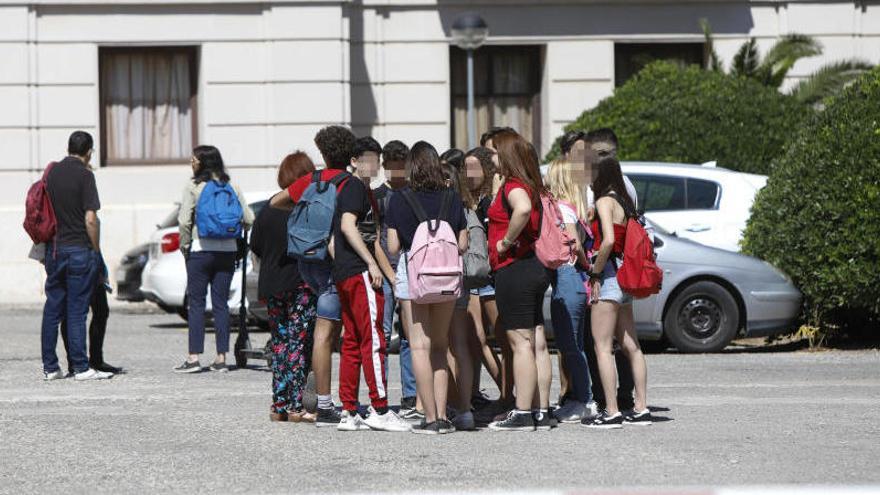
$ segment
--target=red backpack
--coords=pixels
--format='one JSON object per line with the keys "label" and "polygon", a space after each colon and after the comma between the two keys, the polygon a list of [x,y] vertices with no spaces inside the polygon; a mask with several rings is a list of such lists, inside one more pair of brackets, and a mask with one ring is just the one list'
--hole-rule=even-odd
{"label": "red backpack", "polygon": [[47,175],[56,162],[51,162],[47,166],[40,180],[32,184],[27,193],[25,208],[25,216],[23,227],[35,244],[46,243],[54,239],[57,227],[55,213],[47,189]]}
{"label": "red backpack", "polygon": [[623,250],[623,263],[619,268],[617,275],[618,284],[622,290],[637,299],[646,298],[661,291],[663,273],[656,263],[656,256],[653,248],[653,244],[644,227],[644,220],[639,216],[632,215],[620,199],[615,194],[614,196],[627,212],[628,217]]}

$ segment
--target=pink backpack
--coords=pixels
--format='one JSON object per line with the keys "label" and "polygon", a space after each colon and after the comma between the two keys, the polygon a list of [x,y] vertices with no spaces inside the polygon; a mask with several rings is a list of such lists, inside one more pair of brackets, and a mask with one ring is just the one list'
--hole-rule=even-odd
{"label": "pink backpack", "polygon": [[411,190],[407,189],[401,192],[418,219],[419,223],[407,256],[407,271],[410,299],[417,304],[427,304],[453,301],[461,297],[463,266],[462,257],[459,251],[457,238],[448,222],[440,219],[445,217],[452,200],[451,191],[445,191],[437,219],[428,219],[422,206]]}
{"label": "pink backpack", "polygon": [[57,227],[55,213],[47,189],[47,177],[55,162],[50,162],[44,171],[40,180],[32,184],[27,193],[25,208],[25,216],[23,227],[35,244],[46,243],[54,238]]}
{"label": "pink backpack", "polygon": [[546,268],[554,270],[564,264],[570,262],[574,253],[575,239],[565,230],[563,218],[556,199],[548,194],[541,194],[541,201],[542,211],[538,237],[535,244],[535,250],[537,258]]}

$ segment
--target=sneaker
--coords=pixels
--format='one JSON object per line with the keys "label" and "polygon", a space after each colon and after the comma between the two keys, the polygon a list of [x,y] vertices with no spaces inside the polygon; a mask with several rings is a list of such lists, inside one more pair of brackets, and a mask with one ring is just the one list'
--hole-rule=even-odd
{"label": "sneaker", "polygon": [[400,405],[400,413],[401,415],[405,412],[416,408],[416,397],[402,397]]}
{"label": "sneaker", "polygon": [[369,428],[379,431],[398,432],[406,432],[411,430],[412,426],[410,423],[401,418],[390,409],[384,414],[379,414],[371,405],[368,410],[368,415],[364,422]]}
{"label": "sneaker", "polygon": [[76,373],[74,377],[76,381],[85,381],[98,380],[109,379],[114,375],[111,373],[103,372],[99,371],[89,368],[86,372]]}
{"label": "sneaker", "polygon": [[476,426],[474,416],[472,412],[464,412],[456,415],[452,422],[456,430],[463,431],[472,431],[476,430]]}
{"label": "sneaker", "polygon": [[419,422],[425,420],[425,413],[414,408],[401,414],[402,418],[408,421],[414,421]]}
{"label": "sneaker", "polygon": [[500,421],[496,421],[489,424],[489,429],[496,431],[521,431],[526,432],[535,431],[535,422],[531,413],[521,413],[515,410],[513,410],[508,413],[506,418]]}
{"label": "sneaker", "polygon": [[337,428],[340,431],[363,431],[370,430],[370,428],[358,412],[342,411],[340,422],[339,421]]}
{"label": "sneaker", "polygon": [[334,408],[318,408],[315,423],[316,427],[335,427],[339,425],[341,420],[341,414]]}
{"label": "sneaker", "polygon": [[600,429],[619,429],[623,428],[624,416],[619,412],[610,416],[604,413],[589,421],[586,419],[582,421],[582,425],[583,425],[589,428]]}
{"label": "sneaker", "polygon": [[219,372],[224,373],[229,371],[228,366],[224,363],[222,363],[214,362],[209,368],[210,371]]}
{"label": "sneaker", "polygon": [[477,410],[482,409],[486,407],[492,403],[492,401],[485,392],[484,390],[480,390],[478,393],[472,396],[471,403],[472,407]]}
{"label": "sneaker", "polygon": [[193,362],[185,361],[180,365],[172,369],[176,373],[197,373],[202,371],[201,364],[197,361]]}
{"label": "sneaker", "polygon": [[587,418],[594,419],[599,416],[599,411],[600,409],[596,401],[591,401],[586,404],[587,412]]}
{"label": "sneaker", "polygon": [[652,418],[650,410],[646,409],[646,410],[637,413],[633,412],[624,416],[624,424],[629,425],[648,426],[652,424]]}
{"label": "sneaker", "polygon": [[586,404],[575,400],[568,400],[560,407],[554,411],[553,415],[560,423],[579,423],[588,415],[588,409]]}
{"label": "sneaker", "polygon": [[432,435],[436,435],[440,434],[440,425],[439,421],[435,421],[430,423],[426,423],[423,419],[419,424],[413,425],[410,431],[415,434]]}
{"label": "sneaker", "polygon": [[44,372],[44,381],[52,381],[66,378],[66,376],[60,369],[53,372]]}
{"label": "sneaker", "polygon": [[446,434],[453,433],[456,431],[456,427],[454,425],[450,420],[446,419],[442,419],[435,422],[439,424],[439,434]]}
{"label": "sneaker", "polygon": [[551,423],[552,416],[543,410],[532,413],[535,429],[539,431],[550,431],[553,427]]}

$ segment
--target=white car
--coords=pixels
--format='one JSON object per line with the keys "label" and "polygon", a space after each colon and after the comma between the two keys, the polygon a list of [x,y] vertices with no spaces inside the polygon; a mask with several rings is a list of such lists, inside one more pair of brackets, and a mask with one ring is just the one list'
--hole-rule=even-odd
{"label": "white car", "polygon": [[[178,204],[165,220],[158,225],[150,240],[148,261],[143,271],[141,291],[146,299],[155,303],[165,311],[179,314],[182,318],[187,319],[187,304],[186,297],[187,279],[185,261],[179,249],[179,231],[177,219],[179,206]],[[229,302],[230,314],[239,314],[242,286],[241,267],[238,263],[230,287]],[[259,192],[255,193],[244,193],[253,210],[258,202],[261,207],[274,192]],[[212,308],[210,294],[206,299],[206,311],[210,312]],[[252,263],[248,262],[245,270],[250,272]]]}
{"label": "white car", "polygon": [[766,176],[743,173],[715,167],[711,164],[702,165],[638,162],[622,162],[621,167],[623,172],[633,183],[638,194],[639,207],[651,222],[676,235],[709,246],[735,252],[740,252],[740,242],[756,194],[767,182]]}

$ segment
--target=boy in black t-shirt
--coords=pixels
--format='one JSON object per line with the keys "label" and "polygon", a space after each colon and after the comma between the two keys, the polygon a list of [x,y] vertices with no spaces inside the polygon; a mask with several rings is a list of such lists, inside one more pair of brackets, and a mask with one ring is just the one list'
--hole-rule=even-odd
{"label": "boy in black t-shirt", "polygon": [[[391,269],[379,242],[377,207],[367,183],[377,175],[379,166],[378,144],[371,138],[361,138],[355,144],[351,165],[360,181],[352,180],[338,193],[334,226],[334,256],[332,274],[337,287],[342,308],[342,319],[345,330],[340,357],[340,375],[339,392],[344,411],[338,429],[345,431],[372,429],[387,431],[409,431],[410,425],[388,409],[385,369],[386,345],[382,328],[384,303],[382,266]],[[358,414],[358,392],[361,367],[366,380],[372,405],[365,420]]]}

